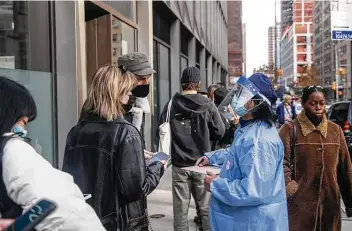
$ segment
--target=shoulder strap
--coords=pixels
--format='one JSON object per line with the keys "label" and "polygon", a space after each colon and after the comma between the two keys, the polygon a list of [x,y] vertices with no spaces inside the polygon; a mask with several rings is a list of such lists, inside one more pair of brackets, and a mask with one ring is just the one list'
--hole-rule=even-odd
{"label": "shoulder strap", "polygon": [[294,121],[287,121],[292,125],[290,137],[291,137],[290,144],[290,163],[291,175],[291,179],[295,179],[296,175],[296,171],[295,156],[295,149],[297,138],[297,130]]}
{"label": "shoulder strap", "polygon": [[172,104],[173,98],[171,98],[168,104],[168,107],[166,117],[166,121],[164,122],[170,122],[170,116]]}

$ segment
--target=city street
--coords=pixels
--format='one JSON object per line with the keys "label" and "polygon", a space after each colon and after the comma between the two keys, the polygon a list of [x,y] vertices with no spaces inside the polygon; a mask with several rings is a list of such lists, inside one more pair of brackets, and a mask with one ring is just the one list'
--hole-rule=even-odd
{"label": "city street", "polygon": [[[159,186],[152,194],[148,196],[148,207],[149,215],[153,217],[153,215],[158,214],[166,216],[158,219],[151,218],[151,223],[154,231],[158,231],[173,230],[173,218],[172,195],[172,183],[171,168],[169,167],[162,179]],[[196,214],[195,206],[192,200],[189,211],[189,217],[190,231],[194,231],[198,229],[193,221],[193,219]]]}
{"label": "city street", "polygon": [[[153,217],[153,215],[160,215],[159,218],[151,218],[151,223],[154,231],[165,231],[165,230],[169,231],[173,230],[173,220],[172,201],[172,197],[171,168],[169,168],[162,179],[160,184],[158,188],[148,197],[148,207],[149,215]],[[189,217],[190,231],[196,231],[197,229],[196,225],[194,224],[193,219],[196,213],[194,203],[192,200],[190,207],[189,213]],[[344,212],[342,210],[342,231],[352,231],[352,218],[347,218]]]}

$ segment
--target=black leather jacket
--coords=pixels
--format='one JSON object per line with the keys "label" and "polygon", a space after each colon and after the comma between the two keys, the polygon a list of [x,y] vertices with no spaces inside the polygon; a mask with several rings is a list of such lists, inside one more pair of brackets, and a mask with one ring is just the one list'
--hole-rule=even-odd
{"label": "black leather jacket", "polygon": [[164,171],[162,163],[156,162],[151,165],[146,166],[140,134],[136,128],[122,118],[109,122],[95,115],[90,114],[86,114],[68,134],[63,166],[63,171],[67,172],[73,176],[76,184],[78,185],[84,194],[92,194],[92,198],[87,201],[94,209],[105,227],[108,231],[113,230],[129,231],[130,230],[148,230],[147,203],[146,196],[156,188]]}

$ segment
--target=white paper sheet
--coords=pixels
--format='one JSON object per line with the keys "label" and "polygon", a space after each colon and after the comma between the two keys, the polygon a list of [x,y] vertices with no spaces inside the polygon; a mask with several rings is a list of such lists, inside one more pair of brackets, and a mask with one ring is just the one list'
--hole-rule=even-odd
{"label": "white paper sheet", "polygon": [[182,169],[195,172],[199,173],[204,174],[206,175],[207,173],[205,172],[209,171],[212,172],[217,175],[219,175],[221,171],[221,168],[220,167],[212,166],[206,166],[202,167],[198,166],[192,166],[190,167],[185,167],[180,169]]}

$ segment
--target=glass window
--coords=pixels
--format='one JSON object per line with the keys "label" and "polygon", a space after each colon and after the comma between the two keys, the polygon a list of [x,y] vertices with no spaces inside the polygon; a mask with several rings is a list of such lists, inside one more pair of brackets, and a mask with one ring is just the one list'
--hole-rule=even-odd
{"label": "glass window", "polygon": [[115,1],[109,0],[111,1],[101,1],[115,10],[120,13],[125,17],[133,21],[136,21],[136,2],[135,0],[123,1]]}
{"label": "glass window", "polygon": [[128,25],[117,18],[113,16],[112,19],[112,57],[113,55],[112,60],[117,60],[118,56],[137,51],[136,50],[137,35],[137,30],[134,28]]}
{"label": "glass window", "polygon": [[154,112],[156,116],[154,118],[156,121],[156,125],[159,117],[163,109],[165,104],[167,103],[171,96],[170,85],[170,49],[154,40],[153,45],[153,61],[154,69],[158,72],[154,76],[154,87],[153,85],[154,91]]}
{"label": "glass window", "polygon": [[49,31],[48,8],[48,2],[39,2],[33,1],[29,2],[25,1],[0,1],[0,48],[0,68],[5,68],[29,70],[43,71],[46,72],[50,71],[49,44]]}
{"label": "glass window", "polygon": [[308,32],[307,29],[307,25],[303,25],[297,24],[295,26],[295,30],[296,34],[306,34]]}
{"label": "glass window", "polygon": [[159,45],[159,66],[158,70],[159,76],[158,74],[159,84],[159,101],[161,108],[159,111],[159,115],[161,114],[162,110],[167,102],[168,102],[171,96],[170,89],[170,68],[169,61],[170,53],[169,48],[160,44]]}
{"label": "glass window", "polygon": [[49,23],[48,2],[40,1],[0,1],[0,75],[5,76],[16,81],[29,89],[34,98],[37,106],[38,114],[36,120],[30,123],[27,128],[29,138],[31,138],[35,146],[36,150],[52,163],[54,159],[54,143],[52,101],[52,77],[50,65],[50,45],[49,35],[50,27]]}
{"label": "glass window", "polygon": [[53,130],[53,126],[52,99],[52,74],[47,72],[32,71],[15,69],[8,69],[0,68],[0,76],[4,76],[16,81],[26,87],[31,93],[36,103],[37,108],[38,112],[37,118],[32,122],[28,124],[26,128],[28,132],[28,136],[33,142],[38,153],[43,155],[47,160],[53,163],[54,157],[53,147],[54,137]]}
{"label": "glass window", "polygon": [[153,35],[160,39],[168,44],[170,44],[170,23],[168,18],[158,12],[157,10],[153,9]]}
{"label": "glass window", "polygon": [[181,56],[180,64],[181,70],[180,74],[181,73],[182,73],[184,69],[188,67],[188,59],[185,57]]}

